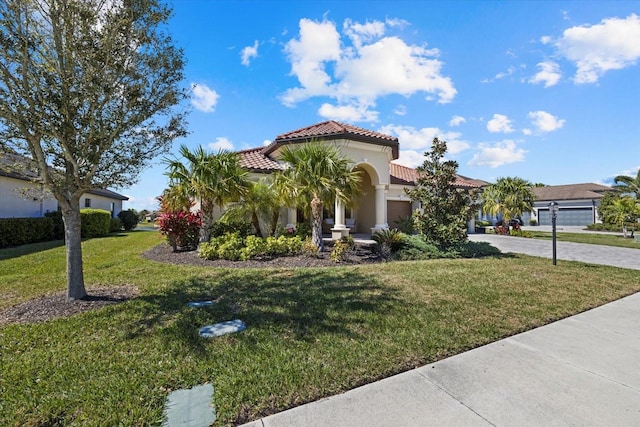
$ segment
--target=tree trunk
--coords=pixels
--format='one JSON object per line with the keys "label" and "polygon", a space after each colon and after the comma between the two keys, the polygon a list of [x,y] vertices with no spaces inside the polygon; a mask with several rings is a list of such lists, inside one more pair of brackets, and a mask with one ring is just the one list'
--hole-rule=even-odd
{"label": "tree trunk", "polygon": [[322,201],[318,197],[314,197],[311,202],[312,228],[312,241],[318,248],[320,252],[324,251],[324,243],[322,237]]}
{"label": "tree trunk", "polygon": [[257,235],[257,237],[264,238],[263,234],[261,230],[260,223],[258,216],[255,210],[252,213],[251,217],[251,221],[253,226],[256,231]]}
{"label": "tree trunk", "polygon": [[79,205],[79,200],[75,204],[72,202],[63,203],[62,213],[65,231],[66,261],[67,283],[67,300],[78,300],[88,296],[85,287],[83,273],[83,266],[81,240],[81,219]]}
{"label": "tree trunk", "polygon": [[278,220],[279,216],[279,212],[276,208],[273,213],[272,215],[270,227],[270,236],[275,236],[277,228]]}

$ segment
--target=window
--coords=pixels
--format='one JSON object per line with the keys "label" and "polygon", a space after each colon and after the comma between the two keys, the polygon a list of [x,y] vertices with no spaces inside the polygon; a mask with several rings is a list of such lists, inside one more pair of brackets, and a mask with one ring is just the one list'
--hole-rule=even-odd
{"label": "window", "polygon": [[85,208],[90,208],[91,206],[91,199],[89,198],[85,198],[85,202],[84,204]]}

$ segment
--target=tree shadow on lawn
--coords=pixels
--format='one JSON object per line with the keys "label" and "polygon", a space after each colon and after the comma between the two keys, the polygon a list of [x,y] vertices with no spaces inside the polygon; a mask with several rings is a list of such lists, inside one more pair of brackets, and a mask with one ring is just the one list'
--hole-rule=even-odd
{"label": "tree shadow on lawn", "polygon": [[[182,342],[190,351],[203,352],[205,340],[199,336],[199,328],[209,325],[236,319],[242,320],[247,326],[250,335],[252,330],[269,331],[287,339],[293,339],[306,342],[313,342],[325,333],[350,337],[366,333],[365,320],[367,313],[384,313],[403,303],[391,287],[381,284],[375,276],[364,274],[354,269],[332,269],[325,269],[245,271],[233,271],[225,270],[212,277],[199,277],[173,283],[167,291],[138,297],[141,313],[136,318],[143,318],[130,328],[130,339],[154,329],[171,343]],[[189,301],[214,300],[214,305],[195,308],[187,307]]]}

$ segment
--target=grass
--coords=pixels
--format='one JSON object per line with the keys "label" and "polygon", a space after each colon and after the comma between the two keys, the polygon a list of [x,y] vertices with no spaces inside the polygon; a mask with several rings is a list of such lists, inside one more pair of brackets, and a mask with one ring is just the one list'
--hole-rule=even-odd
{"label": "grass", "polygon": [[[219,425],[239,423],[330,395],[568,316],[640,290],[640,272],[562,261],[553,269],[546,260],[520,256],[479,259],[399,262],[366,266],[285,270],[227,270],[160,264],[139,258],[139,254],[161,241],[155,232],[138,231],[117,237],[89,240],[83,243],[87,287],[132,284],[141,290],[139,298],[92,312],[40,324],[0,326],[0,425],[158,425],[162,423],[164,402],[169,391],[209,382],[215,387],[214,402]],[[64,289],[64,247],[53,246],[0,251],[0,308]],[[198,338],[197,331],[200,326],[236,318],[242,319],[249,328],[242,333],[209,340]],[[197,309],[186,308],[186,301],[203,298],[218,300],[215,306]]]}
{"label": "grass", "polygon": [[[625,238],[618,234],[607,234],[573,233],[569,233],[557,232],[557,240],[570,242],[602,245],[611,246],[640,249],[640,243],[631,238]],[[528,230],[527,233],[533,234],[533,238],[539,239],[550,240],[552,239],[552,233],[548,232],[532,231]]]}

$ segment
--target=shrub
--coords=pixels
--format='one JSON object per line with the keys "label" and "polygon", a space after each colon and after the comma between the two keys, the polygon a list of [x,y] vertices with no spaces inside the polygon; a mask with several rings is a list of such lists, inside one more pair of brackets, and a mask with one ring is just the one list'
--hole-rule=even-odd
{"label": "shrub", "polygon": [[487,227],[492,225],[491,221],[485,220],[479,220],[475,222],[475,226],[478,227]]}
{"label": "shrub", "polygon": [[236,232],[213,238],[210,242],[201,244],[198,252],[198,256],[208,259],[223,259],[235,261],[266,257],[293,255],[300,253],[304,243],[302,239],[296,236],[292,237],[280,236],[277,238],[270,236],[265,239],[254,236],[248,236],[244,238]]}
{"label": "shrub", "polygon": [[4,218],[0,219],[0,247],[16,246],[43,241],[54,240],[54,228],[53,219],[46,217],[41,218]]}
{"label": "shrub", "polygon": [[318,246],[314,244],[311,237],[309,236],[304,239],[301,250],[301,253],[307,256],[313,257],[317,257],[318,255],[318,250],[319,250]]}
{"label": "shrub", "polygon": [[52,212],[45,212],[44,216],[51,219],[53,223],[53,240],[59,240],[64,239],[64,224],[61,211],[56,211]]}
{"label": "shrub", "polygon": [[121,221],[125,231],[130,231],[134,229],[137,225],[139,221],[139,217],[134,211],[130,210],[124,210],[119,212],[117,216],[120,221]]}
{"label": "shrub", "polygon": [[403,247],[394,255],[394,258],[398,260],[421,260],[443,258],[448,256],[436,246],[434,244],[428,243],[422,235],[412,235],[404,237]]}
{"label": "shrub", "polygon": [[175,253],[180,248],[184,250],[194,250],[197,246],[200,229],[202,225],[201,216],[200,212],[194,213],[183,211],[171,212],[162,214],[157,220],[160,233],[166,236]]}
{"label": "shrub", "polygon": [[250,221],[243,219],[237,219],[228,217],[224,217],[213,224],[210,228],[210,234],[213,238],[222,236],[229,234],[238,233],[240,237],[246,237],[254,231],[254,228]]}
{"label": "shrub", "polygon": [[120,219],[116,218],[111,218],[110,229],[110,233],[112,233],[119,232],[122,228],[122,223]]}
{"label": "shrub", "polygon": [[395,229],[383,229],[376,232],[371,238],[376,242],[376,250],[385,259],[389,258],[403,247],[406,235]]}
{"label": "shrub", "polygon": [[410,235],[415,233],[414,223],[413,220],[413,216],[408,216],[410,217],[400,217],[396,220],[393,222],[397,225],[396,229],[405,234]]}
{"label": "shrub", "polygon": [[339,240],[335,242],[332,250],[330,254],[330,259],[337,263],[348,260],[348,256],[355,248],[355,242],[351,236],[344,236]]}
{"label": "shrub", "polygon": [[101,237],[109,234],[111,222],[111,214],[109,211],[98,209],[87,208],[80,210],[81,218],[81,237],[86,238]]}
{"label": "shrub", "polygon": [[530,218],[528,222],[530,226],[537,226],[538,224],[537,220],[532,218],[531,220]]}

